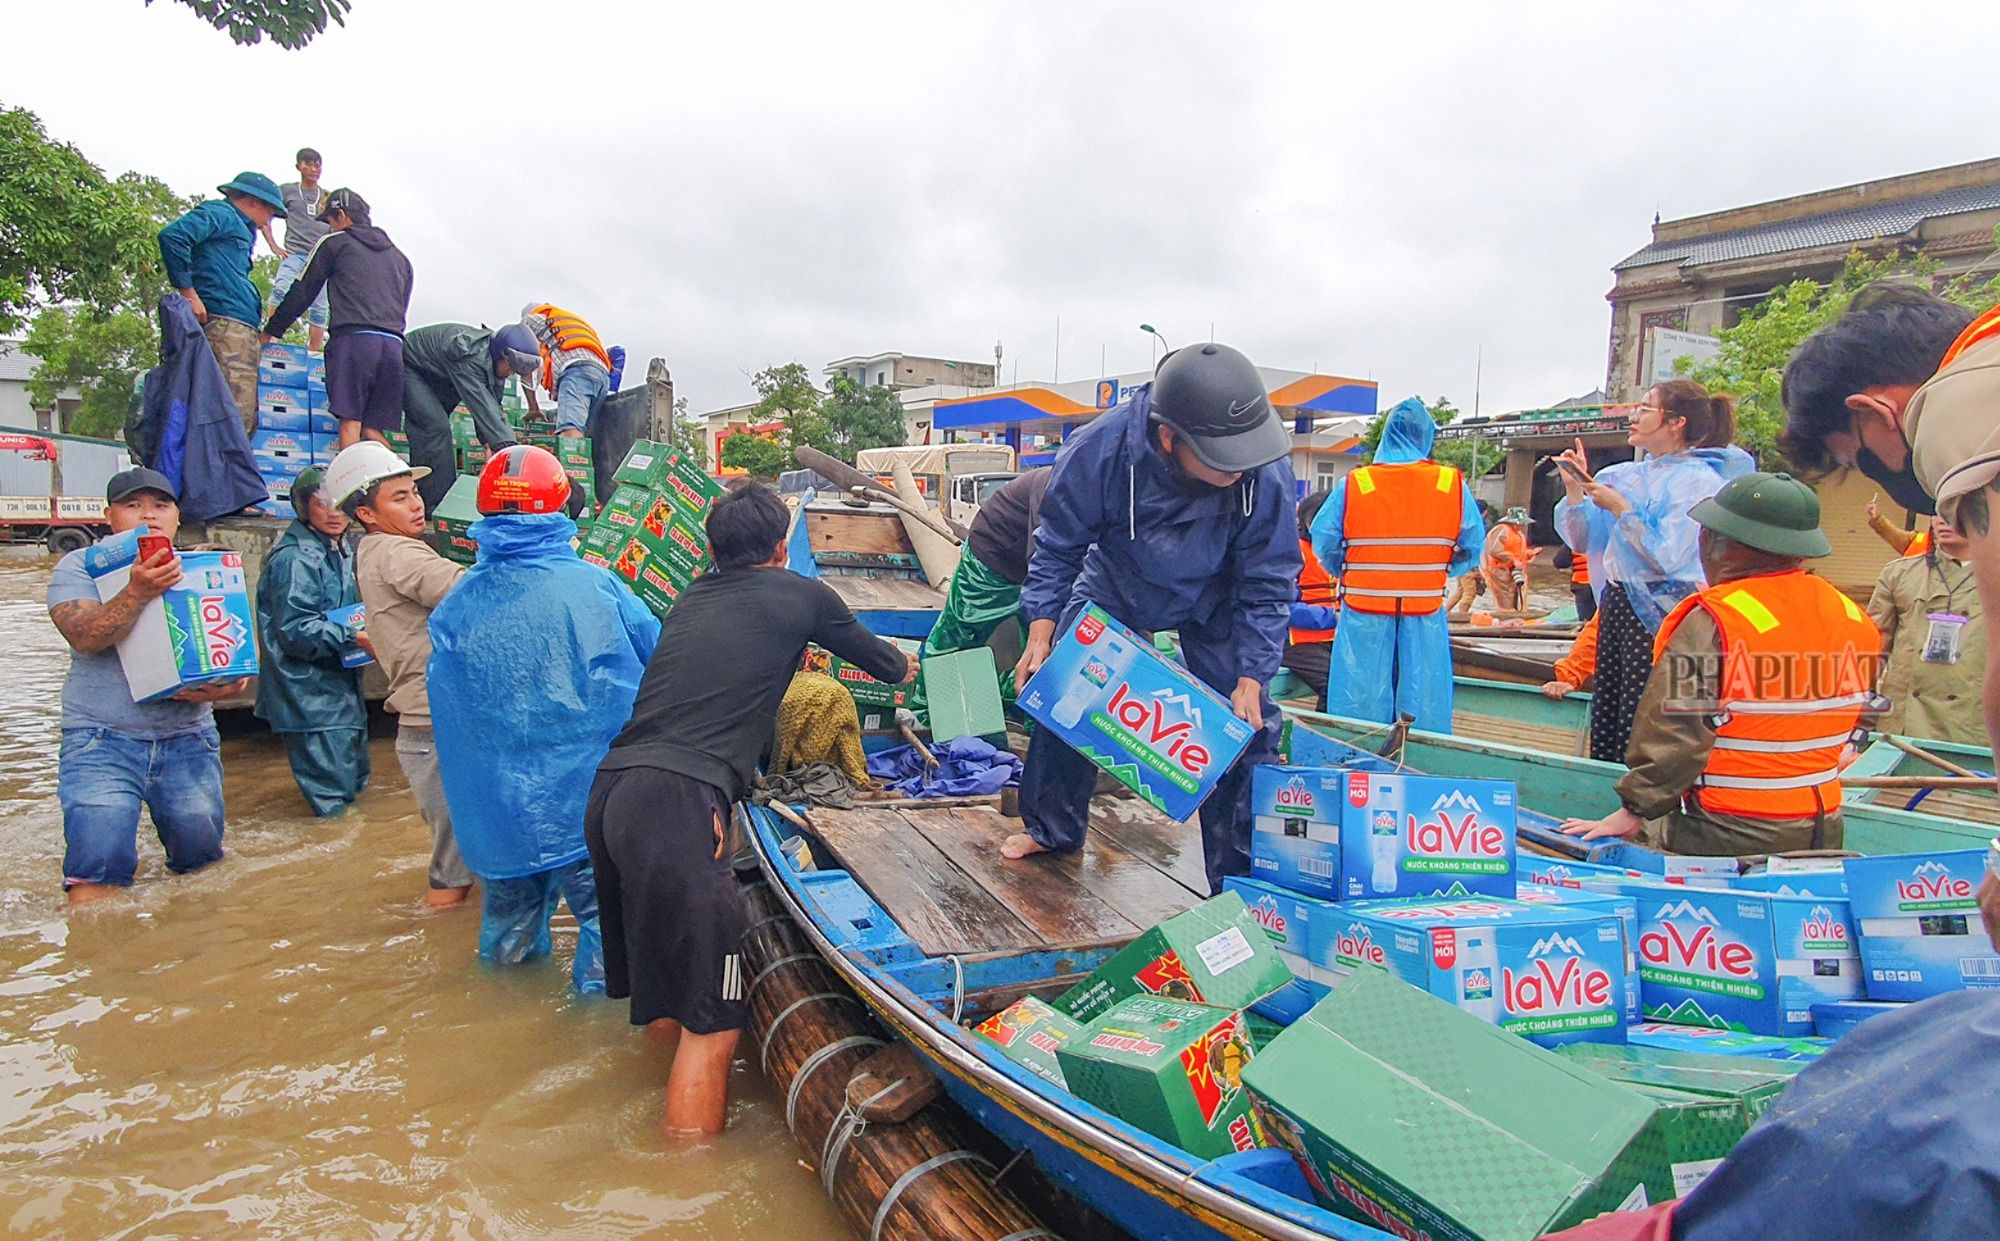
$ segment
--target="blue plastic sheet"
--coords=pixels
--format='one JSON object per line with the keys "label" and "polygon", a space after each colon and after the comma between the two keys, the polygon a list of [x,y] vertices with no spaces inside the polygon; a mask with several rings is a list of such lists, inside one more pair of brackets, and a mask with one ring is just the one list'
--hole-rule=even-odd
{"label": "blue plastic sheet", "polygon": [[914,747],[907,745],[881,751],[870,757],[867,764],[870,777],[885,784],[891,792],[904,797],[929,798],[989,795],[1020,780],[1021,761],[1009,752],[1000,750],[979,738],[967,736],[931,746],[932,753],[940,762],[936,771],[929,770]]}

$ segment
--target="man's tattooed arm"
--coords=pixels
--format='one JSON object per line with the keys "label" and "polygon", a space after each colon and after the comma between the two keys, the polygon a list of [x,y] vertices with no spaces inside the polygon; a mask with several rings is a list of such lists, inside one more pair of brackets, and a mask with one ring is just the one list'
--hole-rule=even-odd
{"label": "man's tattooed arm", "polygon": [[87,600],[69,600],[50,607],[50,618],[68,643],[80,654],[89,655],[108,650],[130,633],[147,601],[139,598],[128,588],[119,592],[108,602],[100,603]]}

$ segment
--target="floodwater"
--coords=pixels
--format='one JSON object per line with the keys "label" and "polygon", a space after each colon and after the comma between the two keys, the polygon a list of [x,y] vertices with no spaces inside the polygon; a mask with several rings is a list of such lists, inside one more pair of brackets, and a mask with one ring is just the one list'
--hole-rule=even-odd
{"label": "floodwater", "polygon": [[556,960],[499,973],[475,961],[477,912],[422,913],[427,835],[384,737],[373,742],[374,782],[358,806],[333,821],[312,820],[292,785],[281,747],[269,734],[224,735],[228,857],[193,877],[168,875],[149,825],[141,824],[141,867],[132,895],[67,914],[60,904],[61,819],[56,800],[59,689],[67,654],[42,605],[51,560],[0,558],[0,979],[0,1233],[44,1237],[287,1234],[316,1237],[840,1237],[842,1228],[782,1126],[782,1108],[752,1066],[739,1063],[730,1131],[714,1143],[669,1150],[657,1133],[665,1064],[617,1002],[575,1000],[566,989],[570,936],[558,936]]}

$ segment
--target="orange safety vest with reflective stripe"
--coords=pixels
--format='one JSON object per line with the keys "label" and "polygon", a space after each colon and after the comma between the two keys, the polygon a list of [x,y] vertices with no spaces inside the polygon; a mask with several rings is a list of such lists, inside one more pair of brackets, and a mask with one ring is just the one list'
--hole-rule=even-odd
{"label": "orange safety vest with reflective stripe", "polygon": [[1343,531],[1345,560],[1339,575],[1342,603],[1362,613],[1425,615],[1441,609],[1463,514],[1463,487],[1459,470],[1423,460],[1403,464],[1365,466],[1352,472],[1345,481]]}
{"label": "orange safety vest with reflective stripe", "polygon": [[1728,581],[1684,600],[1664,621],[1655,642],[1656,667],[1662,662],[1669,639],[1684,617],[1699,607],[1716,621],[1723,643],[1720,722],[1708,764],[1691,795],[1698,806],[1714,813],[1761,819],[1799,819],[1840,809],[1839,758],[1870,696],[1881,642],[1877,627],[1852,600],[1822,580],[1798,569]]}
{"label": "orange safety vest with reflective stripe", "polygon": [[[544,316],[555,339],[555,349],[564,352],[574,349],[584,349],[602,361],[608,371],[612,369],[612,363],[598,336],[589,324],[573,313],[549,304],[533,307],[531,313]],[[542,386],[552,395],[556,389],[556,378],[551,348],[547,342],[541,342],[542,365],[541,372]]]}
{"label": "orange safety vest with reflective stripe", "polygon": [[1948,349],[1938,367],[1939,372],[1948,367],[1964,352],[1983,341],[2000,335],[2000,306],[1995,306],[1973,320]]}
{"label": "orange safety vest with reflective stripe", "polygon": [[[1319,562],[1309,540],[1301,538],[1300,543],[1303,565],[1298,581],[1300,603],[1317,606],[1332,606],[1337,598],[1335,582]],[[1289,641],[1295,645],[1331,642],[1336,630],[1308,630],[1294,627],[1290,630]]]}
{"label": "orange safety vest with reflective stripe", "polygon": [[1925,555],[1930,549],[1932,542],[1930,529],[1926,528],[1915,533],[1913,539],[1906,547],[1903,553],[1903,557],[1920,557]]}

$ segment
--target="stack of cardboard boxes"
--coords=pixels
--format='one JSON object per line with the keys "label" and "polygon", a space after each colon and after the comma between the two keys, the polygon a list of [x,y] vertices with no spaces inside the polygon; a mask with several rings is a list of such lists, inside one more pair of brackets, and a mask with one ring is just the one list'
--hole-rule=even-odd
{"label": "stack of cardboard boxes", "polygon": [[[679,449],[650,441],[637,442],[615,474],[613,490],[581,541],[579,552],[585,560],[612,568],[655,613],[663,617],[689,583],[709,563],[705,521],[708,509],[722,493],[722,487]],[[587,452],[578,455],[587,463]]]}
{"label": "stack of cardboard boxes", "polygon": [[288,493],[295,479],[309,467],[326,467],[337,450],[339,426],[327,406],[323,353],[310,352],[303,346],[274,343],[265,347],[260,361],[256,431],[251,436],[252,453],[269,493],[259,508],[269,515],[290,519],[293,515]]}

